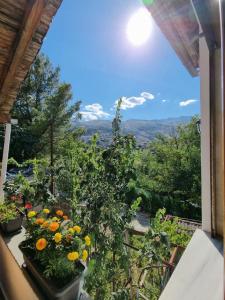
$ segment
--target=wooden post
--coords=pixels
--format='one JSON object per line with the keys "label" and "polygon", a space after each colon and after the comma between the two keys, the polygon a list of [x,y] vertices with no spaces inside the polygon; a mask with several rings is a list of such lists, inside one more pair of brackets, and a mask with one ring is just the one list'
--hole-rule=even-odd
{"label": "wooden post", "polygon": [[[223,172],[224,178],[223,187],[225,187],[225,174],[224,176],[225,168],[225,64],[225,57],[224,59],[225,52],[225,48],[224,50],[225,44],[225,28],[224,30],[225,22],[225,2],[221,0],[219,0],[220,23],[221,44],[221,95],[223,106],[222,112],[223,114],[223,126],[222,130],[223,148]],[[223,195],[224,200],[223,203],[223,240],[224,246],[225,244],[225,195]],[[225,255],[225,247],[224,248],[224,257]]]}
{"label": "wooden post", "polygon": [[3,189],[6,178],[7,166],[8,158],[9,148],[11,132],[11,124],[9,123],[8,122],[5,126],[5,134],[4,145],[2,161],[2,167],[0,181],[0,202],[1,204],[4,200],[4,193]]}
{"label": "wooden post", "polygon": [[54,162],[53,151],[54,153],[53,144],[53,121],[51,121],[50,130],[50,159],[51,173],[51,177],[50,190],[53,195],[55,194],[54,183],[54,177],[53,170]]}

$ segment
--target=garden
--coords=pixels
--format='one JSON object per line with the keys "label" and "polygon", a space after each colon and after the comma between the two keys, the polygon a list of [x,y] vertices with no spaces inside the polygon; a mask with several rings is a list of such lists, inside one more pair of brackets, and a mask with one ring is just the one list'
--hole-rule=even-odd
{"label": "garden", "polygon": [[[13,128],[8,167],[9,173],[4,188],[6,201],[0,205],[0,218],[1,230],[6,234],[17,234],[23,225],[26,231],[26,239],[19,246],[32,279],[44,292],[48,299],[78,299],[81,287],[95,300],[158,299],[168,281],[192,235],[193,231],[183,226],[180,221],[180,217],[199,220],[201,216],[200,197],[200,138],[196,125],[197,117],[193,118],[190,123],[178,127],[175,134],[170,136],[159,135],[145,148],[141,148],[137,145],[135,137],[131,135],[124,135],[121,130],[121,101],[119,101],[112,124],[112,142],[106,147],[100,146],[98,134],[94,134],[89,142],[84,142],[82,138],[83,128],[71,128],[71,118],[79,120],[79,102],[72,106],[68,104],[71,97],[70,85],[59,82],[59,69],[54,69],[45,56],[38,56],[21,88],[13,113],[19,121],[20,125]],[[139,211],[147,212],[149,216],[149,228],[145,234],[137,235],[132,231],[131,222]]]}

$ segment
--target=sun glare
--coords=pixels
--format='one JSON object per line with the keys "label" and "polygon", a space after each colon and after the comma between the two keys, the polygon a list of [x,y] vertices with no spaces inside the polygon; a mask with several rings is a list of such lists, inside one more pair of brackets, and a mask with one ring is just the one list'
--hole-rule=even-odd
{"label": "sun glare", "polygon": [[127,26],[127,37],[130,42],[135,46],[140,46],[146,42],[149,38],[152,30],[152,21],[150,13],[148,12],[146,8],[142,7],[143,8],[138,9],[138,11],[133,14],[129,20]]}

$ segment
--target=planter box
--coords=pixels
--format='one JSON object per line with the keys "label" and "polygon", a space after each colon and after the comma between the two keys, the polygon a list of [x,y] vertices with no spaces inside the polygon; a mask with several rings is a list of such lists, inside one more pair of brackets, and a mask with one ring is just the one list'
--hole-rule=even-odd
{"label": "planter box", "polygon": [[1,223],[0,226],[2,230],[5,234],[9,234],[16,233],[19,229],[20,231],[21,227],[23,219],[23,215],[19,215],[17,218],[6,223]]}
{"label": "planter box", "polygon": [[[46,299],[53,300],[78,300],[80,295],[80,289],[81,281],[83,276],[83,272],[78,276],[69,282],[63,287],[59,288],[51,281],[43,277],[43,276],[37,268],[35,264],[24,252],[23,246],[22,248],[23,243],[22,242],[19,246],[20,250],[23,252],[24,260],[27,269],[32,276],[36,281],[39,286],[43,292],[48,298]],[[80,263],[84,271],[85,267]]]}

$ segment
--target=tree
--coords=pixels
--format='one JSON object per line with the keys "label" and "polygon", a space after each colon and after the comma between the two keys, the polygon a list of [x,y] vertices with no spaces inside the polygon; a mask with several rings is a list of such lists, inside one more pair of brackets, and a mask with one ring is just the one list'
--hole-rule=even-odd
{"label": "tree", "polygon": [[194,117],[190,123],[186,125],[182,125],[178,127],[176,133],[172,136],[166,136],[160,135],[150,143],[147,149],[138,152],[135,164],[137,169],[137,181],[130,182],[130,189],[137,195],[142,196],[143,200],[142,204],[144,210],[148,210],[153,214],[160,208],[165,207],[169,213],[183,217],[194,219],[200,219],[201,215],[201,170],[200,147],[200,137],[196,125],[197,117]]}
{"label": "tree", "polygon": [[10,150],[10,156],[19,161],[23,161],[27,159],[33,158],[39,155],[46,155],[46,153],[51,153],[52,162],[53,160],[53,144],[55,149],[56,149],[59,139],[62,138],[69,127],[72,116],[79,117],[79,110],[80,102],[76,103],[73,105],[69,105],[70,100],[72,99],[71,86],[68,84],[60,82],[60,68],[54,68],[47,57],[41,54],[35,60],[27,76],[22,85],[12,112],[12,116],[18,120],[18,126],[14,127],[12,134],[12,140]]}

